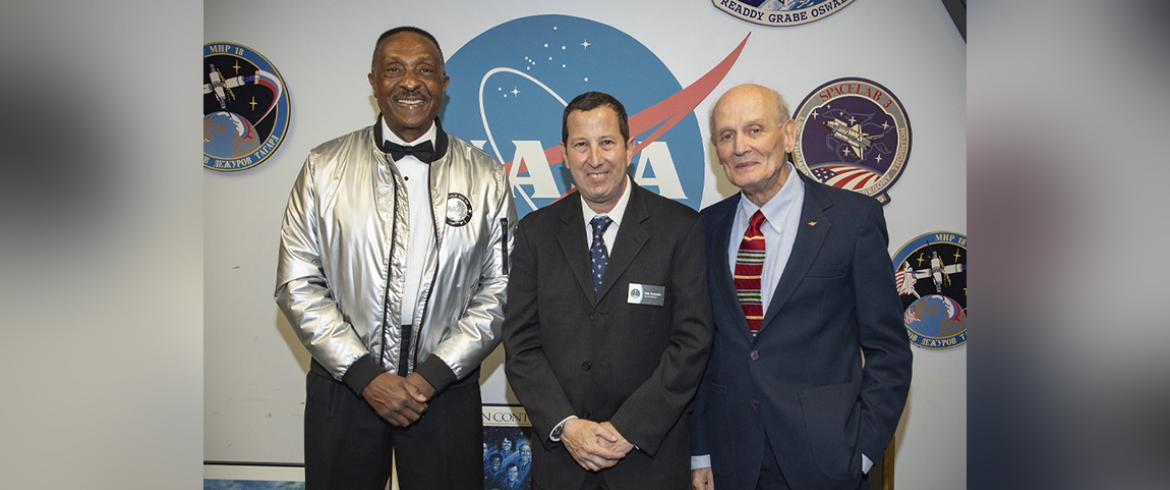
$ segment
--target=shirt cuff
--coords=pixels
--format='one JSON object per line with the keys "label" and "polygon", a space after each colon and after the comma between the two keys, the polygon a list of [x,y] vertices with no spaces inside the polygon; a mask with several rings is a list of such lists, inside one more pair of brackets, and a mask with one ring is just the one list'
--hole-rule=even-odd
{"label": "shirt cuff", "polygon": [[702,455],[691,455],[691,469],[694,470],[707,468],[711,468],[711,458],[709,454]]}
{"label": "shirt cuff", "polygon": [[862,470],[863,474],[868,474],[869,470],[872,468],[873,464],[872,460],[863,453],[861,454],[862,460]]}
{"label": "shirt cuff", "polygon": [[571,415],[563,419],[551,429],[549,436],[549,440],[553,442],[561,442],[561,437],[557,436],[554,437],[553,434],[559,432],[557,429],[559,428],[563,428],[564,424],[569,420],[579,418],[575,415]]}

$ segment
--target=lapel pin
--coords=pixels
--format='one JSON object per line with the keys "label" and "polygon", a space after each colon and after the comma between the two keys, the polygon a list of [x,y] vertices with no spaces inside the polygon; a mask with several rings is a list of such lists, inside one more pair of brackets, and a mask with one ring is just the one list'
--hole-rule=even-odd
{"label": "lapel pin", "polygon": [[810,227],[814,227],[816,226],[818,222],[814,220],[815,221],[810,221],[807,223]]}

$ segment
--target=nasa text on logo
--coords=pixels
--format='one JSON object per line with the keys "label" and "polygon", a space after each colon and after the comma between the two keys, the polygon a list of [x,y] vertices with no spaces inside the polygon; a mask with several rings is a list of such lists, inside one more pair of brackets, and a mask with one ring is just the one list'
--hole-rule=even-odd
{"label": "nasa text on logo", "polygon": [[825,184],[873,196],[885,205],[890,199],[887,192],[903,172],[909,156],[911,141],[910,123],[904,108],[892,92],[875,81],[854,77],[834,80],[821,85],[806,97],[797,108],[795,118],[798,127],[797,142],[793,157],[795,165],[802,173]]}
{"label": "nasa text on logo", "polygon": [[788,26],[804,24],[818,20],[838,11],[850,4],[854,0],[712,0],[713,4],[718,8],[738,18],[758,24],[770,26]]}
{"label": "nasa text on logo", "polygon": [[948,231],[938,231],[920,235],[903,246],[894,254],[893,265],[896,285],[904,307],[904,322],[913,345],[929,349],[945,349],[963,344],[968,339],[965,326],[967,293],[966,276],[966,236]]}
{"label": "nasa text on logo", "polygon": [[207,168],[220,171],[235,171],[254,167],[272,155],[281,144],[288,128],[291,106],[288,92],[278,70],[263,56],[251,48],[235,43],[218,42],[205,44],[203,90],[204,102],[203,139],[204,152],[203,165]]}
{"label": "nasa text on logo", "polygon": [[467,139],[507,166],[519,217],[555,201],[573,190],[571,174],[563,165],[560,145],[562,109],[578,94],[592,90],[607,92],[622,102],[630,116],[630,130],[637,152],[630,166],[632,179],[643,187],[697,209],[702,198],[706,153],[693,110],[728,73],[748,39],[727,39],[729,53],[721,60],[711,60],[713,68],[684,89],[658,57],[636,39],[610,26],[587,19],[561,15],[539,15],[507,21],[480,34],[456,51],[445,64],[451,80],[446,92],[450,98],[441,115],[445,129]]}

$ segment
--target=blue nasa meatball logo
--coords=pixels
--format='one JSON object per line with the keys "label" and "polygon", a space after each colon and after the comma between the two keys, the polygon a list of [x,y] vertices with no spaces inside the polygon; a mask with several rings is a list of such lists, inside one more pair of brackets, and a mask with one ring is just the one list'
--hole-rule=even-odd
{"label": "blue nasa meatball logo", "polygon": [[562,162],[561,141],[562,111],[569,101],[585,91],[601,91],[613,95],[626,107],[636,151],[629,172],[636,183],[661,195],[697,209],[702,199],[705,162],[704,145],[693,110],[714,88],[733,65],[746,42],[746,37],[720,62],[705,75],[684,89],[658,57],[636,39],[610,26],[586,19],[561,15],[539,15],[512,20],[481,33],[453,54],[445,65],[451,81],[447,89],[449,100],[441,115],[445,129],[468,140],[507,166],[519,217],[554,202],[573,190],[571,175]]}
{"label": "blue nasa meatball logo", "polygon": [[281,144],[288,128],[291,103],[282,77],[269,60],[254,50],[240,44],[217,42],[204,45],[204,70],[203,84],[204,106],[203,135],[204,154],[203,163],[205,168],[221,171],[236,171],[254,167],[269,158]]}
{"label": "blue nasa meatball logo", "polygon": [[966,253],[967,238],[961,234],[943,231],[937,231],[921,235],[912,240],[897,251],[893,260],[895,282],[904,307],[904,321],[911,342],[918,347],[929,349],[943,349],[956,347],[965,343],[967,336],[965,321],[967,316]]}

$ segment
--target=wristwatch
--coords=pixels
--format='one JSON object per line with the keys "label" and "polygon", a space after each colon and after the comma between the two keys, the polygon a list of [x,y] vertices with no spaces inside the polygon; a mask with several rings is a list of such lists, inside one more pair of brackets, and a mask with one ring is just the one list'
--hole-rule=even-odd
{"label": "wristwatch", "polygon": [[550,434],[550,440],[555,442],[560,440],[563,432],[566,420],[559,424],[553,428]]}

